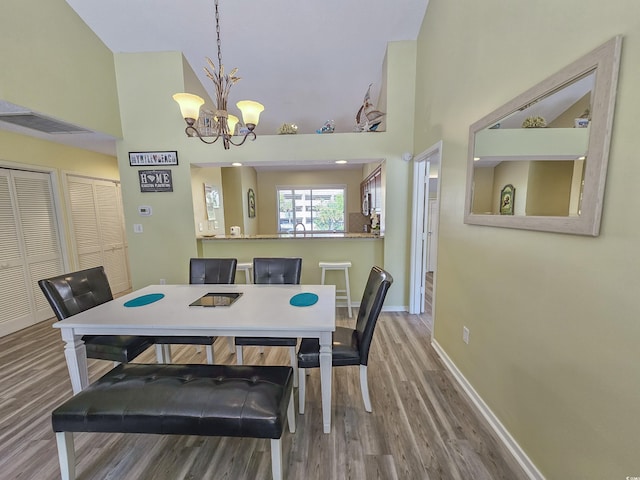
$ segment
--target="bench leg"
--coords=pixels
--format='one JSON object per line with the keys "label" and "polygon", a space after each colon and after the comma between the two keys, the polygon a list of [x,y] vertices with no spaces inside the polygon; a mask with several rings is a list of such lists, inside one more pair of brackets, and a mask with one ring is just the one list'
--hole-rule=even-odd
{"label": "bench leg", "polygon": [[62,480],[75,480],[75,456],[73,436],[73,432],[56,432],[56,439],[58,451],[59,464],[61,473]]}
{"label": "bench leg", "polygon": [[299,384],[298,388],[299,404],[299,413],[304,415],[305,405],[305,389],[306,385],[305,372],[306,369],[298,368],[299,378],[298,384]]}
{"label": "bench leg", "polygon": [[272,470],[272,474],[273,480],[282,480],[282,446],[281,439],[271,439],[271,450]]}
{"label": "bench leg", "polygon": [[227,337],[228,341],[228,346],[230,354],[234,355],[235,351],[234,337]]}

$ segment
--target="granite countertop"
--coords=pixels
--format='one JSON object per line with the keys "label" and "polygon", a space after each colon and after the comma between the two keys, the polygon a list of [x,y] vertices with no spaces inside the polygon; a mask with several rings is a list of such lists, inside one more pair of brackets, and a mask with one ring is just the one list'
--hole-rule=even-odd
{"label": "granite countertop", "polygon": [[242,235],[235,236],[227,235],[204,235],[196,237],[201,240],[253,240],[276,239],[347,239],[378,239],[384,237],[377,233],[303,233],[299,233],[295,234],[291,233],[285,234]]}

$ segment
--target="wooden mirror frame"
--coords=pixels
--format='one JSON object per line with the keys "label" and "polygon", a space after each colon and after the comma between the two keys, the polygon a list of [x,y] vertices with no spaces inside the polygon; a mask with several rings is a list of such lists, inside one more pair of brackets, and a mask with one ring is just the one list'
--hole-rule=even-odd
{"label": "wooden mirror frame", "polygon": [[[469,136],[467,178],[464,223],[469,224],[595,236],[599,234],[615,102],[622,38],[617,36],[515,98],[470,126]],[[525,106],[551,93],[594,70],[596,75],[592,101],[591,120],[580,215],[563,217],[557,216],[521,216],[472,214],[475,136],[478,132],[491,126]]]}

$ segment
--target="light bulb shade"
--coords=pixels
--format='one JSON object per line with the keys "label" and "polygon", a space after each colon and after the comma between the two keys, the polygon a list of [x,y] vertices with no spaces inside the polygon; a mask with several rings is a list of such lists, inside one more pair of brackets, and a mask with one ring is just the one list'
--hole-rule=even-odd
{"label": "light bulb shade", "polygon": [[239,121],[238,117],[230,114],[227,116],[227,120],[228,130],[230,135],[234,135],[235,129]]}
{"label": "light bulb shade", "polygon": [[248,124],[258,125],[260,113],[264,110],[264,106],[258,102],[247,100],[243,101],[239,101],[236,105],[242,113],[243,119],[245,125],[250,125]]}
{"label": "light bulb shade", "polygon": [[199,96],[187,93],[177,93],[173,95],[173,99],[179,104],[182,116],[186,119],[190,118],[196,120],[199,118],[200,107],[204,104],[204,100]]}

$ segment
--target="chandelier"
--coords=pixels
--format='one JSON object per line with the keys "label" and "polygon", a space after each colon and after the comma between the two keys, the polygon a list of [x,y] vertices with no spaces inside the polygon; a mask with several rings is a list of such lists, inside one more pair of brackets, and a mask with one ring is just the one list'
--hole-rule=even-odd
{"label": "chandelier", "polygon": [[[200,107],[205,103],[203,99],[197,95],[186,93],[177,93],[173,95],[174,100],[179,104],[182,115],[187,125],[184,132],[190,137],[197,136],[203,143],[212,144],[221,138],[225,150],[229,149],[230,145],[241,146],[250,136],[252,141],[256,139],[255,128],[259,121],[259,115],[264,110],[264,106],[257,102],[246,100],[237,102],[236,106],[241,111],[245,128],[240,141],[234,142],[233,138],[239,119],[227,111],[228,96],[231,87],[241,79],[236,76],[237,68],[226,74],[222,62],[219,17],[218,0],[214,0],[217,44],[218,68],[209,57],[206,57],[209,67],[204,69],[208,78],[212,80],[216,91],[216,108],[214,112],[205,112],[200,116]],[[214,137],[208,141],[206,137]]]}

